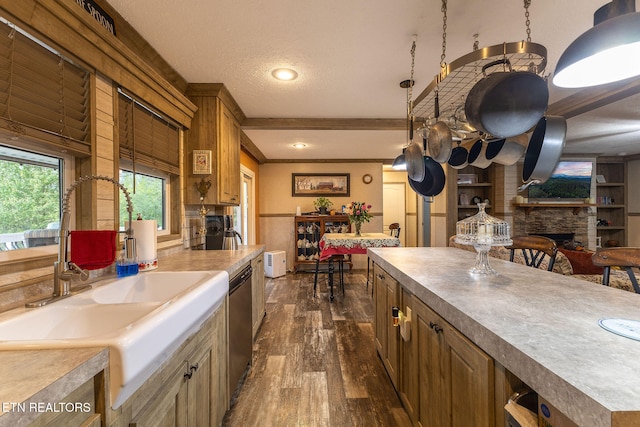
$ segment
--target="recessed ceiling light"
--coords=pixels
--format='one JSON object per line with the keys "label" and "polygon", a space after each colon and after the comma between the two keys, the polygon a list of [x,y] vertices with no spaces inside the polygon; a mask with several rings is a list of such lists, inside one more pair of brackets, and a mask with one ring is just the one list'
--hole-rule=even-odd
{"label": "recessed ceiling light", "polygon": [[293,147],[299,149],[305,148],[306,146],[306,144],[302,143],[296,143],[292,144]]}
{"label": "recessed ceiling light", "polygon": [[284,81],[290,81],[295,79],[298,77],[298,73],[295,70],[287,68],[277,68],[279,69],[274,69],[272,72],[273,77],[279,80]]}

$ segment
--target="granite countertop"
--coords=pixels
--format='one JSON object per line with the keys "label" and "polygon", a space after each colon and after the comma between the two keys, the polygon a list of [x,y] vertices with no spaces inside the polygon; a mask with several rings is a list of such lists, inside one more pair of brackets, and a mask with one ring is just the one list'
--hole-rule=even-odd
{"label": "granite countertop", "polygon": [[163,271],[189,271],[212,270],[225,270],[231,277],[252,259],[264,252],[265,245],[241,245],[237,250],[197,250],[183,249],[176,251],[172,251],[168,254],[163,256],[161,254],[158,261],[158,270]]}
{"label": "granite countertop", "polygon": [[640,295],[497,259],[490,259],[491,265],[500,273],[496,277],[475,279],[468,272],[475,259],[474,253],[454,248],[375,248],[368,251],[370,258],[400,282],[402,286],[415,295],[496,360],[578,424],[586,426],[610,426],[614,421],[626,426],[640,419],[640,342],[603,330],[598,323],[599,319],[608,318],[640,319]]}
{"label": "granite countertop", "polygon": [[[43,413],[35,411],[28,411],[32,404],[43,404],[63,402],[66,396],[93,377],[108,366],[109,353],[107,348],[79,348],[75,349],[61,349],[42,351],[0,351],[0,425],[14,427],[26,425]],[[17,406],[12,408],[12,404],[25,403],[26,412],[21,411]]]}
{"label": "granite countertop", "polygon": [[[108,348],[74,348],[31,351],[0,351],[0,405],[29,402],[59,402],[69,393],[108,366]],[[264,252],[264,245],[241,246],[238,250],[201,250],[175,249],[159,256],[159,271],[185,271],[226,270],[231,277],[254,258]],[[0,426],[11,426],[24,425],[27,421],[40,415],[39,413],[28,414],[13,412],[2,412],[7,408],[0,406]]]}

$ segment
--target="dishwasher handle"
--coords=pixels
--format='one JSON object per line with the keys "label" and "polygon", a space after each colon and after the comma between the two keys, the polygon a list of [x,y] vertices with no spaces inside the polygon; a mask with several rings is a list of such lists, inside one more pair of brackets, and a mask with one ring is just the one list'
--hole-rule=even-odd
{"label": "dishwasher handle", "polygon": [[238,274],[231,279],[229,283],[229,294],[233,293],[240,285],[250,279],[252,275],[252,269],[250,265],[243,270]]}

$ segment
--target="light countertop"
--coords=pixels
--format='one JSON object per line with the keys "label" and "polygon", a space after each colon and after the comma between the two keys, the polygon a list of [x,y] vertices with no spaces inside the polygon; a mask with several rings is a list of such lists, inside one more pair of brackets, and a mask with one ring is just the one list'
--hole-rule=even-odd
{"label": "light countertop", "polygon": [[604,330],[597,324],[601,318],[620,318],[640,320],[640,295],[509,262],[491,258],[490,263],[501,274],[491,278],[475,279],[466,271],[473,265],[475,253],[453,248],[369,248],[369,256],[405,287],[496,360],[578,424],[586,426],[610,426],[613,420],[639,423],[622,425],[640,425],[640,341],[636,341]]}
{"label": "light countertop", "polygon": [[[39,402],[59,402],[69,393],[108,366],[108,348],[75,348],[37,351],[0,351],[0,404]],[[241,246],[236,250],[199,250],[177,249],[159,257],[159,271],[183,271],[226,270],[231,277],[254,258],[264,252],[264,245],[254,245],[252,246]],[[10,426],[25,425],[29,418],[24,413],[10,412],[3,413],[0,406],[0,426]],[[33,413],[34,418],[41,414]]]}

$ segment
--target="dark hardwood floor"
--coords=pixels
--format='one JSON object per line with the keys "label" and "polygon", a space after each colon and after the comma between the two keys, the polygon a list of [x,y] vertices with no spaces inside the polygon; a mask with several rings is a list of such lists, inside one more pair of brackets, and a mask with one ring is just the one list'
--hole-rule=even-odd
{"label": "dark hardwood floor", "polygon": [[373,306],[370,290],[365,289],[366,275],[359,272],[345,273],[345,296],[337,290],[334,302],[329,301],[325,274],[320,275],[318,296],[313,298],[313,273],[288,274],[282,278],[266,279],[266,316],[254,344],[253,365],[223,422],[223,426],[340,426],[409,426],[410,422],[375,350],[373,326]]}

